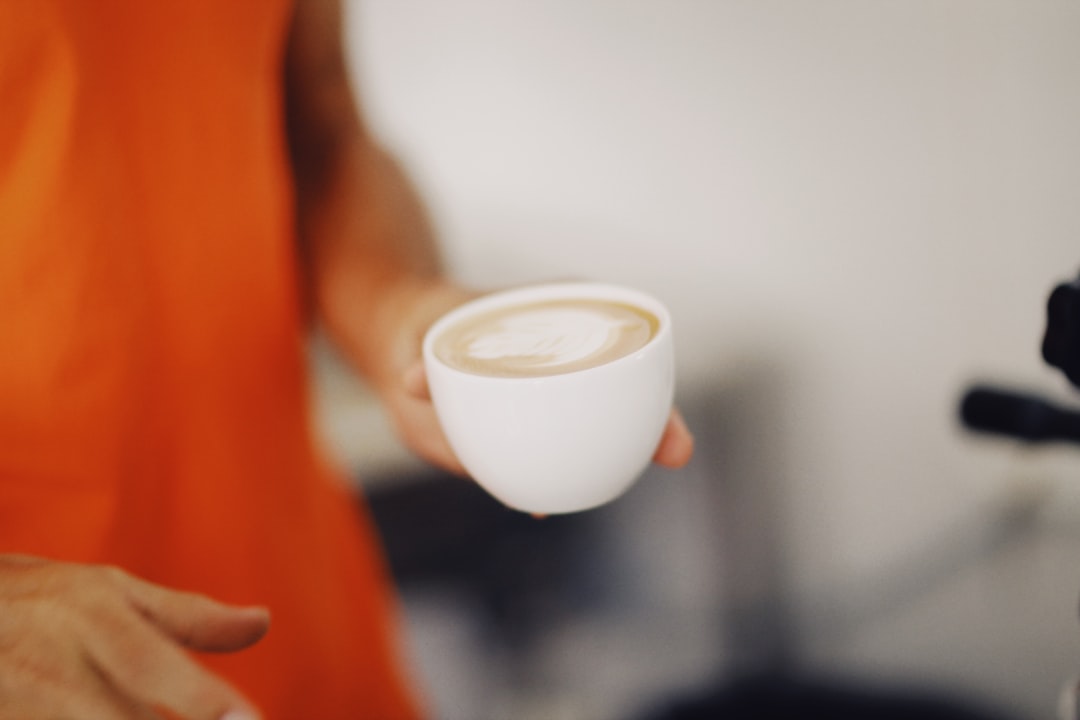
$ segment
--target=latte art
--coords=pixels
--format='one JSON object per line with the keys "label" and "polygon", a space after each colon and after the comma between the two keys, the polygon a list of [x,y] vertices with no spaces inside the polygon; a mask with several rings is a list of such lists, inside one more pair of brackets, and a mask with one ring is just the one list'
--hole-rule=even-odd
{"label": "latte art", "polygon": [[527,359],[536,365],[550,367],[561,365],[591,357],[614,343],[620,328],[618,321],[595,312],[576,309],[532,309],[503,319],[493,333],[480,335],[469,341],[464,351],[470,358],[481,360],[493,360],[505,358]]}
{"label": "latte art", "polygon": [[460,370],[480,375],[514,377],[533,377],[573,372],[606,363],[636,351],[648,343],[658,327],[658,320],[645,310],[625,304],[600,300],[574,299],[539,302],[501,308],[464,319],[443,331],[435,342],[434,352],[445,363]]}

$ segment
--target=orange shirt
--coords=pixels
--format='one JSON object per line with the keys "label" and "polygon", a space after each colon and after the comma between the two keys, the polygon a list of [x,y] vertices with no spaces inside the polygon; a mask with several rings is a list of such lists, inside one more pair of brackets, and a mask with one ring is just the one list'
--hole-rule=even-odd
{"label": "orange shirt", "polygon": [[200,659],[241,688],[274,720],[413,717],[396,665],[388,582],[367,520],[348,488],[318,459],[310,433],[293,224],[293,198],[283,132],[281,62],[291,8],[287,0],[0,0],[0,550],[78,561],[114,563],[153,581],[239,603],[267,604],[273,616],[270,634],[250,651]]}

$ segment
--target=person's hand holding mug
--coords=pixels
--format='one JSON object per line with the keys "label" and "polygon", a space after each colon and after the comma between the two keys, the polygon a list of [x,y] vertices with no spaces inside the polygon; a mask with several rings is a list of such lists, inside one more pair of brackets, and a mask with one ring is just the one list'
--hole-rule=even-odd
{"label": "person's hand holding mug", "polygon": [[506,505],[537,515],[589,509],[614,499],[634,482],[651,460],[676,468],[686,463],[692,452],[692,437],[673,406],[674,364],[670,314],[656,299],[632,289],[597,283],[559,283],[515,289],[483,296],[450,311],[431,326],[423,343],[424,376],[414,373],[411,382],[416,393],[428,390],[453,455],[478,483]]}

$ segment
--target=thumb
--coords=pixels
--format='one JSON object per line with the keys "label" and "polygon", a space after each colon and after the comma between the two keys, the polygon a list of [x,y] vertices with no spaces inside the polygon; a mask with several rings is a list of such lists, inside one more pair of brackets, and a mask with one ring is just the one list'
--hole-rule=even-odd
{"label": "thumb", "polygon": [[177,642],[194,650],[213,652],[229,652],[243,649],[258,642],[268,631],[270,618],[269,611],[262,607],[244,607],[228,605],[199,594],[170,590],[126,574],[125,579],[128,599],[142,615]]}

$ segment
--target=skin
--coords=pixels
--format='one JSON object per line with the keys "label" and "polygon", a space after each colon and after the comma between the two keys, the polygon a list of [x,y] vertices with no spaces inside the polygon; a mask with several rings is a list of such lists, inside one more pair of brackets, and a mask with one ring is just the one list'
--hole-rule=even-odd
{"label": "skin", "polygon": [[266,633],[270,617],[265,609],[227,606],[202,596],[165,589],[111,567],[60,563],[21,556],[0,556],[0,718],[27,720],[66,718],[91,719],[152,719],[167,711],[180,718],[241,720],[259,717],[257,710],[238,692],[194,662],[184,649],[218,652],[238,651],[257,642]]}
{"label": "skin", "polygon": [[[422,458],[452,471],[462,472],[436,421],[419,358],[422,334],[435,318],[477,293],[450,283],[443,275],[429,224],[417,196],[398,164],[374,142],[363,124],[350,87],[342,41],[340,0],[299,0],[289,38],[285,65],[288,135],[296,180],[300,250],[312,322],[321,324],[356,369],[375,388],[403,441]],[[261,715],[238,691],[199,666],[185,650],[235,653],[257,642],[268,630],[270,618],[266,608],[229,606],[202,596],[157,586],[112,567],[63,563],[22,556],[0,555],[0,720],[78,719],[118,720],[172,717],[188,720],[250,720]],[[679,467],[690,461],[694,440],[676,410],[653,459],[662,466]]]}

